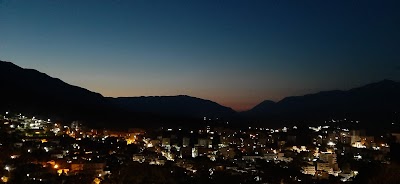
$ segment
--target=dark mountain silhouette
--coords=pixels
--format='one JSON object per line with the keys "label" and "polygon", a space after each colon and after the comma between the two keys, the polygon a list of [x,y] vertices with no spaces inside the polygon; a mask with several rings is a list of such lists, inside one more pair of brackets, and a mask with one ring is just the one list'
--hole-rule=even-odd
{"label": "dark mountain silhouette", "polygon": [[174,124],[178,123],[183,124],[197,124],[203,117],[216,118],[221,118],[243,122],[277,123],[295,121],[307,122],[317,120],[326,120],[330,118],[338,118],[342,117],[364,119],[373,122],[389,121],[400,115],[400,83],[394,81],[386,80],[345,91],[329,91],[301,96],[288,97],[278,102],[265,101],[248,111],[240,113],[211,101],[188,96],[136,97],[106,98],[99,94],[80,87],[74,86],[35,70],[29,69],[24,69],[9,62],[0,61],[0,111],[16,111],[49,117],[66,121],[80,120],[85,121],[92,127],[116,127],[120,128],[158,125],[159,122]]}
{"label": "dark mountain silhouette", "polygon": [[14,111],[28,113],[32,115],[41,115],[68,122],[76,120],[81,120],[87,123],[91,127],[138,127],[159,125],[160,122],[170,124],[180,124],[190,122],[197,122],[205,116],[209,117],[230,116],[236,112],[231,109],[224,107],[214,102],[197,98],[187,96],[165,97],[144,97],[122,98],[105,98],[101,94],[90,91],[86,89],[68,84],[59,79],[48,76],[48,75],[32,69],[24,69],[10,62],[0,61],[0,83],[2,87],[0,91],[0,110],[5,111]]}
{"label": "dark mountain silhouette", "polygon": [[276,103],[274,101],[268,100],[266,100],[262,102],[251,109],[251,112],[255,114],[256,113],[260,113],[260,114],[271,111],[275,106]]}
{"label": "dark mountain silhouette", "polygon": [[389,80],[384,80],[379,82],[366,85],[365,86],[345,91],[338,91],[340,90],[322,92],[301,96],[288,97],[278,102],[264,101],[250,110],[242,113],[242,115],[253,120],[288,121],[325,120],[329,118],[334,118],[345,117],[372,121],[392,119],[396,112],[400,112],[400,83]]}
{"label": "dark mountain silhouette", "polygon": [[177,96],[160,96],[138,97],[130,97],[108,98],[116,104],[123,108],[131,110],[137,112],[148,112],[158,114],[165,116],[174,117],[182,117],[186,118],[190,117],[195,118],[201,118],[206,117],[210,118],[227,117],[231,117],[237,113],[230,108],[221,105],[217,103],[212,101],[189,96],[183,95]]}
{"label": "dark mountain silhouette", "polygon": [[[10,62],[0,61],[0,83],[2,87],[0,91],[0,109],[4,111],[16,111],[28,113],[34,115],[41,115],[67,121],[80,120],[89,122],[91,126],[104,126],[111,122],[125,122],[120,124],[124,125],[128,124],[127,120],[134,120],[127,115],[127,111],[118,108],[101,95],[83,88],[67,84],[59,79],[51,77],[45,74],[32,69],[24,69]],[[135,115],[136,119],[147,119],[142,116]],[[134,121],[130,123],[134,124]]]}

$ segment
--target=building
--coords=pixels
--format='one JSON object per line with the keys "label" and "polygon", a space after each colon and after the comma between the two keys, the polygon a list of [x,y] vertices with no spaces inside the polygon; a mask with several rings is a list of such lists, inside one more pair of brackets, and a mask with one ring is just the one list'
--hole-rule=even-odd
{"label": "building", "polygon": [[167,147],[171,146],[171,139],[169,138],[162,138],[162,142],[161,143],[162,147]]}
{"label": "building", "polygon": [[361,137],[364,136],[365,136],[365,130],[351,130],[350,132],[351,144],[353,144],[359,141],[361,141]]}
{"label": "building", "polygon": [[182,147],[189,147],[190,145],[190,138],[186,137],[184,137],[182,141]]}
{"label": "building", "polygon": [[180,150],[180,157],[183,158],[189,158],[193,157],[192,152],[192,148],[190,147],[182,147]]}
{"label": "building", "polygon": [[314,165],[310,165],[308,166],[302,167],[302,173],[305,174],[311,175],[315,175],[316,171],[315,167]]}
{"label": "building", "polygon": [[325,162],[317,162],[317,171],[324,171],[330,174],[334,173],[333,172],[333,168],[331,168],[329,163]]}
{"label": "building", "polygon": [[242,160],[254,162],[257,160],[255,159],[261,159],[262,157],[258,155],[248,155],[241,157],[244,159]]}
{"label": "building", "polygon": [[232,159],[236,156],[235,149],[235,148],[228,147],[224,147],[219,149],[219,153],[223,158],[224,159]]}
{"label": "building", "polygon": [[75,121],[71,123],[71,129],[77,132],[78,132],[82,130],[82,123],[78,122],[79,121]]}
{"label": "building", "polygon": [[328,163],[330,165],[328,166],[334,169],[334,170],[338,170],[339,168],[338,169],[337,159],[337,155],[335,153],[325,152],[321,152],[321,154],[319,156],[321,161],[324,162]]}
{"label": "building", "polygon": [[198,144],[195,146],[201,147],[212,148],[212,140],[204,138],[199,138],[198,140]]}
{"label": "building", "polygon": [[104,171],[105,165],[107,164],[103,163],[74,163],[70,165],[70,172],[73,173],[84,173],[97,175],[98,174],[102,174]]}
{"label": "building", "polygon": [[137,162],[142,163],[145,161],[145,156],[141,154],[134,154],[133,157],[133,161]]}
{"label": "building", "polygon": [[396,143],[400,143],[400,133],[392,133],[392,135],[395,139]]}

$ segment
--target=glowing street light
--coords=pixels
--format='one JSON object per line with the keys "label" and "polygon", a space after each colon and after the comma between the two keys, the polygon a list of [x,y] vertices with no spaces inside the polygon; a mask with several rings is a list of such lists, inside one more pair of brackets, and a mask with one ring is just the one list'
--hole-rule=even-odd
{"label": "glowing street light", "polygon": [[7,183],[9,179],[8,177],[4,176],[0,178],[2,182]]}
{"label": "glowing street light", "polygon": [[335,143],[330,141],[330,142],[327,143],[328,146],[335,146],[336,144]]}

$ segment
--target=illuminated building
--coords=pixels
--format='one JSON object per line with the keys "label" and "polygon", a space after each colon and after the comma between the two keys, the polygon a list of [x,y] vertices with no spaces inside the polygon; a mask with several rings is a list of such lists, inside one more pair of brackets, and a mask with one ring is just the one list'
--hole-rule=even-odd
{"label": "illuminated building", "polygon": [[184,137],[182,141],[182,146],[184,147],[188,147],[190,144],[190,138],[186,137]]}
{"label": "illuminated building", "polygon": [[166,147],[169,146],[167,147],[171,146],[171,139],[169,138],[162,138],[162,143],[161,141],[162,147]]}
{"label": "illuminated building", "polygon": [[305,174],[311,175],[315,175],[316,171],[316,169],[314,165],[312,165],[308,166],[302,167],[302,173]]}

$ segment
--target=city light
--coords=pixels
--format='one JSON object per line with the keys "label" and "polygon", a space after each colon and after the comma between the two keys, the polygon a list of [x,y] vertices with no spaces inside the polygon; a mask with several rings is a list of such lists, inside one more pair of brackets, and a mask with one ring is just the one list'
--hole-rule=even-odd
{"label": "city light", "polygon": [[7,183],[9,180],[10,179],[6,176],[2,176],[1,179],[1,180],[3,183]]}
{"label": "city light", "polygon": [[330,141],[330,142],[327,143],[328,146],[335,146],[336,144],[335,143]]}
{"label": "city light", "polygon": [[59,183],[96,184],[119,183],[203,183],[207,184],[290,183],[400,183],[400,0],[378,1],[323,1],[219,0],[153,1],[139,0],[45,1],[24,1],[0,0],[0,111],[0,183],[32,184]]}
{"label": "city light", "polygon": [[[113,154],[117,157],[125,154],[129,154],[127,145],[134,144],[138,149],[131,160],[143,164],[165,166],[169,163],[185,170],[188,175],[202,174],[195,172],[199,169],[193,166],[201,163],[190,159],[199,157],[218,164],[218,160],[224,160],[229,166],[218,166],[219,171],[233,172],[239,174],[257,172],[261,169],[254,166],[261,160],[282,168],[290,168],[289,163],[301,163],[312,165],[299,167],[301,173],[308,174],[318,178],[331,176],[336,177],[344,177],[343,181],[350,181],[357,175],[353,172],[349,174],[343,174],[337,159],[349,156],[354,162],[362,162],[366,160],[361,156],[372,150],[381,158],[381,163],[389,163],[384,156],[390,149],[389,143],[382,141],[376,143],[372,137],[351,129],[346,129],[342,127],[322,126],[310,127],[310,146],[306,144],[299,144],[297,140],[300,136],[291,131],[295,129],[285,127],[273,129],[255,128],[246,126],[242,129],[216,128],[212,126],[201,128],[186,130],[182,128],[165,128],[160,132],[149,134],[137,132],[83,129],[78,132],[68,126],[58,125],[63,128],[59,134],[74,140],[65,147],[60,147],[57,138],[52,134],[54,130],[53,125],[48,125],[47,121],[24,119],[20,115],[21,121],[20,131],[31,132],[29,136],[24,136],[15,144],[26,149],[30,153],[42,150],[46,152],[54,151],[46,163],[42,163],[43,169],[49,166],[56,170],[58,175],[68,175],[67,173],[85,172],[86,169],[100,165],[99,172],[93,177],[98,177],[100,184],[106,170],[104,163],[95,163]],[[342,145],[361,148],[356,155],[340,146]],[[287,154],[287,151],[292,151],[297,154],[307,152],[311,154],[305,154],[304,159],[299,160],[291,154]],[[94,147],[88,146],[88,142],[95,145],[103,145],[106,150],[98,150]],[[60,163],[56,163],[56,159],[65,159],[66,169],[62,169]],[[16,159],[23,154],[10,154],[8,159]],[[10,165],[6,165],[3,169],[9,172],[13,170]],[[213,178],[215,172],[212,168],[207,177]],[[123,165],[127,161],[117,159],[117,163]],[[39,181],[45,179],[32,177],[31,180]],[[277,149],[269,145],[278,145]],[[293,181],[304,180],[298,178]],[[12,124],[18,124],[15,120]],[[37,136],[35,132],[41,132]],[[236,167],[240,163],[242,167]],[[327,174],[321,174],[322,170]],[[71,131],[74,137],[70,136]],[[186,136],[176,136],[182,134]],[[31,177],[28,172],[27,177]],[[262,182],[262,178],[257,178]],[[107,154],[101,153],[103,151]]]}
{"label": "city light", "polygon": [[10,171],[12,169],[8,166],[6,166],[3,168],[7,171]]}

